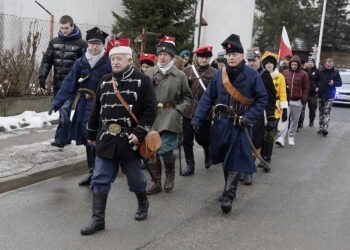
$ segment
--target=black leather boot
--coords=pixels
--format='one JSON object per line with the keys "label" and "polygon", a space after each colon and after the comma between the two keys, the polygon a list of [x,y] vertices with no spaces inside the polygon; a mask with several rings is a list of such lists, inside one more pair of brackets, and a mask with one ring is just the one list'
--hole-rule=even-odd
{"label": "black leather boot", "polygon": [[93,193],[92,215],[92,217],[88,225],[82,229],[81,230],[81,234],[84,235],[89,235],[101,230],[105,230],[105,211],[108,194]]}
{"label": "black leather boot", "polygon": [[161,163],[160,159],[157,159],[156,162],[152,163],[149,163],[149,168],[153,175],[154,179],[153,181],[152,179],[151,186],[147,189],[146,193],[149,195],[152,195],[158,193],[162,191],[161,181],[162,169]]}
{"label": "black leather boot", "polygon": [[[271,158],[274,144],[270,142],[264,141],[261,152],[261,155],[264,160],[269,163],[271,162]],[[265,172],[269,172],[270,170],[271,169],[267,169],[261,162],[258,165],[258,167],[263,168]]]}
{"label": "black leather boot", "polygon": [[244,173],[239,173],[239,181],[244,181]]}
{"label": "black leather boot", "polygon": [[211,167],[212,163],[211,157],[211,153],[210,146],[205,148],[204,147],[205,161],[205,168],[208,169]]}
{"label": "black leather boot", "polygon": [[252,173],[244,173],[244,184],[247,185],[252,185],[253,181],[253,178]]}
{"label": "black leather boot", "polygon": [[165,192],[171,192],[174,186],[175,172],[175,160],[172,162],[164,162],[165,168],[166,180],[165,178],[164,188]]}
{"label": "black leather boot", "polygon": [[228,213],[231,211],[232,207],[232,203],[233,201],[236,197],[236,192],[239,176],[239,172],[229,171],[227,171],[227,179],[224,191],[223,196],[221,207],[223,213]]}
{"label": "black leather boot", "polygon": [[145,220],[147,217],[148,213],[149,203],[146,192],[141,192],[143,193],[135,193],[138,201],[138,207],[137,211],[135,215],[135,220],[140,221]]}
{"label": "black leather boot", "polygon": [[91,181],[92,176],[94,167],[95,165],[95,156],[96,158],[95,151],[95,146],[93,145],[87,144],[86,147],[87,162],[89,170],[89,171],[88,175],[81,180],[79,181],[78,185],[81,186],[89,186]]}
{"label": "black leather boot", "polygon": [[[227,179],[227,171],[224,171],[224,175],[225,181],[224,190],[226,185]],[[219,197],[218,201],[221,202],[222,202],[223,198],[223,194]]]}
{"label": "black leather boot", "polygon": [[184,176],[189,176],[194,174],[195,164],[196,163],[192,160],[188,160],[187,162],[186,160],[187,165],[185,169],[183,171],[182,169],[181,175]]}

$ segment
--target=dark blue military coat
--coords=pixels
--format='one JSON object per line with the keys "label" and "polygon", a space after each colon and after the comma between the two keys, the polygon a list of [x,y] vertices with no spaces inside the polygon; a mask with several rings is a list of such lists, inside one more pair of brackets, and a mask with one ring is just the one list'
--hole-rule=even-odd
{"label": "dark blue military coat", "polygon": [[[191,122],[194,125],[200,125],[205,121],[212,106],[219,104],[223,104],[234,107],[238,114],[247,118],[250,122],[255,123],[265,109],[267,102],[267,94],[263,83],[257,71],[245,65],[243,69],[239,74],[233,84],[238,91],[245,96],[254,100],[251,106],[242,105],[236,100],[234,100],[224,87],[222,77],[222,69],[218,70],[214,75],[205,93],[201,98]],[[252,156],[252,152],[247,138],[243,130],[237,125],[233,125],[233,119],[228,117],[220,116],[214,121],[211,132],[211,142],[212,158],[213,164],[223,163],[223,167],[224,171],[235,171],[247,173],[252,173],[256,172],[256,167]]]}
{"label": "dark blue military coat", "polygon": [[[80,88],[84,88],[96,91],[97,87],[103,76],[112,72],[110,61],[108,57],[103,56],[92,69],[85,55],[76,61],[72,69],[63,82],[61,88],[51,103],[57,108],[60,108],[64,103],[67,100],[75,96]],[[86,127],[93,104],[93,99],[87,99],[85,94],[81,94],[76,106],[74,115],[70,126],[69,137],[70,140],[75,140],[77,145],[86,144]],[[87,78],[84,82],[80,83],[77,81],[81,78]]]}

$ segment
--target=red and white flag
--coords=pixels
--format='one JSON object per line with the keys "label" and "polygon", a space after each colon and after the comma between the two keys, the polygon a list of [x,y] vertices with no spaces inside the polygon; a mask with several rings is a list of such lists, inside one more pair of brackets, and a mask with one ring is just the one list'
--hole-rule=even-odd
{"label": "red and white flag", "polygon": [[290,43],[287,32],[285,26],[283,26],[282,35],[280,43],[279,52],[279,60],[283,60],[285,57],[286,56],[293,56]]}

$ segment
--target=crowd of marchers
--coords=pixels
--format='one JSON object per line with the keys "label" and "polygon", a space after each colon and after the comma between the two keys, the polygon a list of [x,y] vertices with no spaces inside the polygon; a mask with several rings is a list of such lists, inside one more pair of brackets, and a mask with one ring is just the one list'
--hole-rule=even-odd
{"label": "crowd of marchers", "polygon": [[[239,35],[231,34],[221,44],[223,50],[213,61],[213,44],[200,47],[191,52],[187,50],[175,55],[176,37],[165,36],[156,45],[156,54],[141,53],[138,63],[134,61],[128,38],[107,39],[108,34],[97,27],[88,30],[84,42],[80,31],[70,16],[62,16],[59,21],[60,29],[57,37],[51,40],[42,61],[39,72],[40,87],[45,89],[47,76],[53,66],[53,91],[54,95],[49,113],[59,111],[59,121],[54,140],[50,145],[62,148],[73,140],[86,147],[89,174],[79,182],[79,186],[89,186],[93,196],[91,221],[81,230],[81,235],[89,235],[105,228],[105,211],[108,194],[120,168],[126,176],[129,190],[135,193],[138,203],[135,220],[141,221],[147,218],[149,206],[147,195],[154,195],[163,191],[170,192],[174,189],[175,171],[175,159],[174,150],[183,144],[186,166],[181,171],[181,176],[189,176],[194,174],[196,164],[193,149],[195,140],[203,149],[204,167],[208,169],[215,164],[221,164],[224,177],[224,190],[219,200],[223,214],[231,211],[239,180],[251,186],[254,174],[260,166],[268,173],[274,144],[284,147],[286,136],[289,145],[295,147],[298,129],[302,128],[306,103],[309,109],[309,126],[313,128],[317,107],[319,108],[319,134],[327,137],[331,110],[336,88],[343,84],[332,59],[327,58],[321,68],[317,69],[314,58],[302,60],[297,56],[288,56],[279,64],[277,54],[267,51],[263,53],[256,47],[244,51]],[[154,158],[145,160],[139,153],[138,148],[151,129],[160,133],[161,145]],[[72,121],[70,117],[73,100],[80,94]],[[148,186],[144,169],[149,171],[152,181]],[[163,170],[166,175],[162,185]]]}

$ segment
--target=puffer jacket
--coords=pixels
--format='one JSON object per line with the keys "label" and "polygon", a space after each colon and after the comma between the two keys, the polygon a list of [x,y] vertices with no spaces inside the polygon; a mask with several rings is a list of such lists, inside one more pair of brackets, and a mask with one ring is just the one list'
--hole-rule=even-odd
{"label": "puffer jacket", "polygon": [[[301,62],[300,57],[296,55],[291,58],[289,66],[289,69],[283,71],[283,74],[286,80],[287,88],[287,94],[290,93],[290,96],[288,96],[288,100],[301,100],[302,103],[306,103],[308,98],[310,85],[309,83],[309,79],[308,75],[305,71],[301,69]],[[298,63],[298,67],[296,71],[291,70],[291,66],[290,68],[292,62],[294,62]]]}
{"label": "puffer jacket", "polygon": [[79,28],[75,27],[74,31],[69,36],[65,36],[60,32],[58,33],[58,37],[53,38],[49,43],[49,45],[43,57],[39,70],[39,79],[46,79],[53,65],[54,69],[53,86],[56,88],[60,88],[61,84],[66,76],[68,75],[76,60],[83,55],[83,48],[87,47],[87,43],[82,39],[81,33]]}

